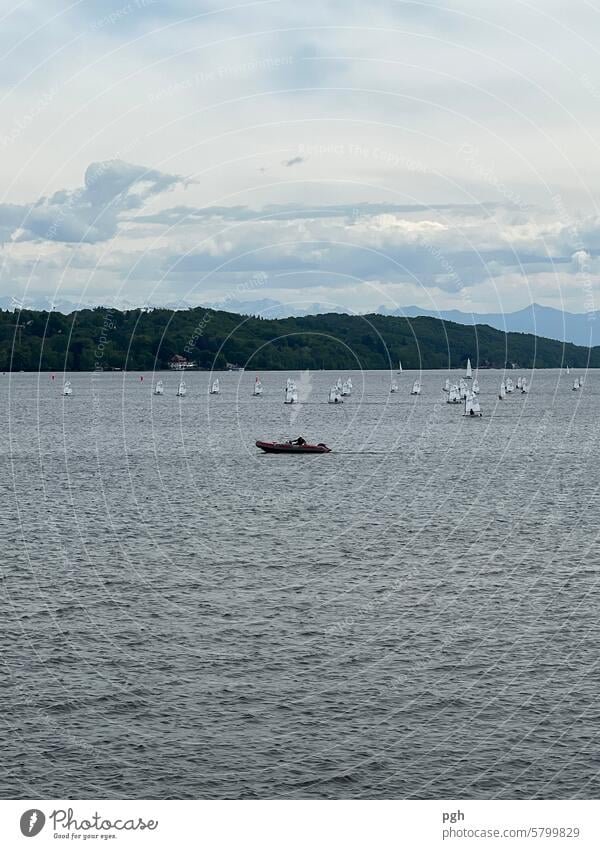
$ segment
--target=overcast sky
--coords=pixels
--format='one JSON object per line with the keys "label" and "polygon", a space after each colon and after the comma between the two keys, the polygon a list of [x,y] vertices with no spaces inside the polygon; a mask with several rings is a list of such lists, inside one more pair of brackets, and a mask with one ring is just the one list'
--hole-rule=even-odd
{"label": "overcast sky", "polygon": [[480,311],[511,311],[535,302],[579,312],[600,307],[600,221],[595,191],[600,184],[600,10],[586,0],[415,2],[324,0],[241,2],[229,6],[201,0],[34,0],[8,1],[0,12],[0,127],[2,296],[121,305],[197,303],[270,298],[301,307],[314,302],[356,311],[410,305]]}

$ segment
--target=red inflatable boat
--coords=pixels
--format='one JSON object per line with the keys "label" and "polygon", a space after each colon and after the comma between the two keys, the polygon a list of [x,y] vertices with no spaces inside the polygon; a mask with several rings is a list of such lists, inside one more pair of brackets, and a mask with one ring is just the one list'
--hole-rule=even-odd
{"label": "red inflatable boat", "polygon": [[332,450],[324,444],[320,443],[315,445],[306,443],[300,445],[296,443],[291,442],[281,443],[259,441],[255,442],[257,447],[268,453],[328,453]]}

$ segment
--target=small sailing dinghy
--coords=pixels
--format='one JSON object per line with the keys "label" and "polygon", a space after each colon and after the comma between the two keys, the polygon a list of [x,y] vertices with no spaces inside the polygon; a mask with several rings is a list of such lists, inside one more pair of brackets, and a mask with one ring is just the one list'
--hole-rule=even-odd
{"label": "small sailing dinghy", "polygon": [[482,417],[482,414],[478,397],[469,391],[465,399],[464,416],[469,417]]}
{"label": "small sailing dinghy", "polygon": [[575,378],[572,389],[574,391],[578,391],[580,388],[579,378]]}
{"label": "small sailing dinghy", "polygon": [[342,393],[340,391],[335,384],[330,390],[328,400],[328,404],[339,404],[343,403]]}
{"label": "small sailing dinghy", "polygon": [[522,377],[518,377],[516,386],[517,390],[521,390],[522,389],[523,379]]}
{"label": "small sailing dinghy", "polygon": [[412,387],[410,395],[420,395],[421,393],[421,385],[419,380],[415,380]]}
{"label": "small sailing dinghy", "polygon": [[506,396],[506,386],[504,380],[503,380],[500,385],[499,396],[498,396],[500,400],[503,400]]}
{"label": "small sailing dinghy", "polygon": [[178,388],[176,393],[176,397],[185,397],[187,393],[187,388],[184,380],[182,378],[179,383]]}
{"label": "small sailing dinghy", "polygon": [[505,383],[506,393],[509,394],[513,392],[514,392],[514,384],[511,378],[507,378]]}
{"label": "small sailing dinghy", "polygon": [[477,377],[473,381],[472,386],[472,390],[474,394],[479,394],[480,390],[480,388]]}
{"label": "small sailing dinghy", "polygon": [[287,404],[293,404],[298,403],[298,394],[296,385],[294,381],[290,379],[288,379],[286,387],[284,403]]}
{"label": "small sailing dinghy", "polygon": [[468,390],[465,380],[461,377],[458,387],[460,400],[465,400]]}
{"label": "small sailing dinghy", "polygon": [[311,444],[299,439],[300,440],[290,441],[283,443],[269,442],[257,440],[255,444],[266,453],[284,453],[307,454],[315,454],[330,453],[331,449],[323,443]]}
{"label": "small sailing dinghy", "polygon": [[219,380],[218,378],[213,381],[213,382],[210,388],[209,393],[210,394],[220,394],[220,385]]}
{"label": "small sailing dinghy", "polygon": [[64,382],[63,386],[63,390],[62,392],[63,396],[72,396],[73,392],[71,382],[72,381],[68,380]]}
{"label": "small sailing dinghy", "polygon": [[459,388],[457,384],[452,384],[449,389],[448,396],[446,402],[450,404],[457,404],[461,403],[461,398]]}
{"label": "small sailing dinghy", "polygon": [[521,393],[524,394],[528,394],[529,392],[529,386],[527,382],[527,379],[524,377],[521,382]]}
{"label": "small sailing dinghy", "polygon": [[390,389],[390,393],[394,393],[398,391],[398,385],[396,381],[394,380],[391,381]]}
{"label": "small sailing dinghy", "polygon": [[163,382],[164,381],[160,380],[156,383],[154,390],[154,395],[161,395],[161,397],[164,393],[164,387]]}
{"label": "small sailing dinghy", "polygon": [[450,381],[447,377],[444,385],[443,388],[442,388],[444,392],[449,392],[450,388]]}
{"label": "small sailing dinghy", "polygon": [[344,381],[341,391],[341,396],[350,396],[351,394],[352,388],[348,381]]}
{"label": "small sailing dinghy", "polygon": [[569,375],[570,373],[570,369],[568,364],[566,367],[566,374]]}
{"label": "small sailing dinghy", "polygon": [[336,383],[336,387],[341,393],[341,391],[343,387],[343,383],[341,379],[342,378],[338,378]]}
{"label": "small sailing dinghy", "polygon": [[258,376],[255,379],[255,383],[253,391],[253,395],[254,397],[258,397],[262,396],[263,392],[263,387],[261,382]]}
{"label": "small sailing dinghy", "polygon": [[470,358],[468,358],[467,361],[466,369],[465,380],[472,380],[472,368]]}
{"label": "small sailing dinghy", "polygon": [[399,362],[398,373],[401,374],[403,370],[401,360],[399,360]]}
{"label": "small sailing dinghy", "polygon": [[584,381],[583,377],[580,376],[579,379],[579,384],[580,388],[582,388],[584,383]]}

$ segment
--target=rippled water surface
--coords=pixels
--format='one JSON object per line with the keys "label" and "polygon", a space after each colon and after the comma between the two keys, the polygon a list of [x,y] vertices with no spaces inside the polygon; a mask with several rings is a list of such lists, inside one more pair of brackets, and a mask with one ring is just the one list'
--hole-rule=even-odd
{"label": "rippled water surface", "polygon": [[[222,374],[220,396],[208,398],[208,374],[188,374],[188,397],[175,399],[176,376],[164,373],[165,396],[152,397],[152,374],[74,374],[72,398],[61,397],[62,376],[23,374],[0,376],[2,572],[0,598],[2,649],[0,794],[4,797],[206,798],[597,797],[600,793],[598,667],[600,654],[598,513],[600,376],[590,371],[580,393],[557,371],[535,372],[530,393],[497,401],[501,372],[481,372],[483,420],[463,419],[460,408],[445,404],[440,389],[447,373],[424,372],[422,396],[408,394],[416,373],[399,376],[400,392],[389,394],[390,375],[382,372],[353,373],[354,393],[341,408],[324,403],[334,375],[321,371],[299,379],[304,404],[292,409],[282,404],[286,373],[262,373],[265,397],[251,398],[254,374]],[[301,435],[333,446],[330,456],[263,456],[253,441]]]}

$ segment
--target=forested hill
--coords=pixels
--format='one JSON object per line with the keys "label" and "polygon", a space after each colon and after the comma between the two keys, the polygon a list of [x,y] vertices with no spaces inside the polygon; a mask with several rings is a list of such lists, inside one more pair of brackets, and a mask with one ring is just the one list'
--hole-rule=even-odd
{"label": "forested hill", "polygon": [[201,308],[178,311],[157,309],[120,312],[106,307],[65,314],[38,311],[0,312],[0,369],[5,370],[76,370],[113,369],[144,370],[166,368],[175,354],[196,362],[202,369],[221,368],[232,362],[255,370],[286,369],[388,369],[401,359],[405,369],[463,367],[468,356],[477,367],[504,367],[516,363],[519,367],[600,366],[600,347],[590,349],[519,333],[504,333],[485,325],[467,326],[428,317],[406,318],[376,315],[358,316],[331,314],[274,320],[255,318]]}

